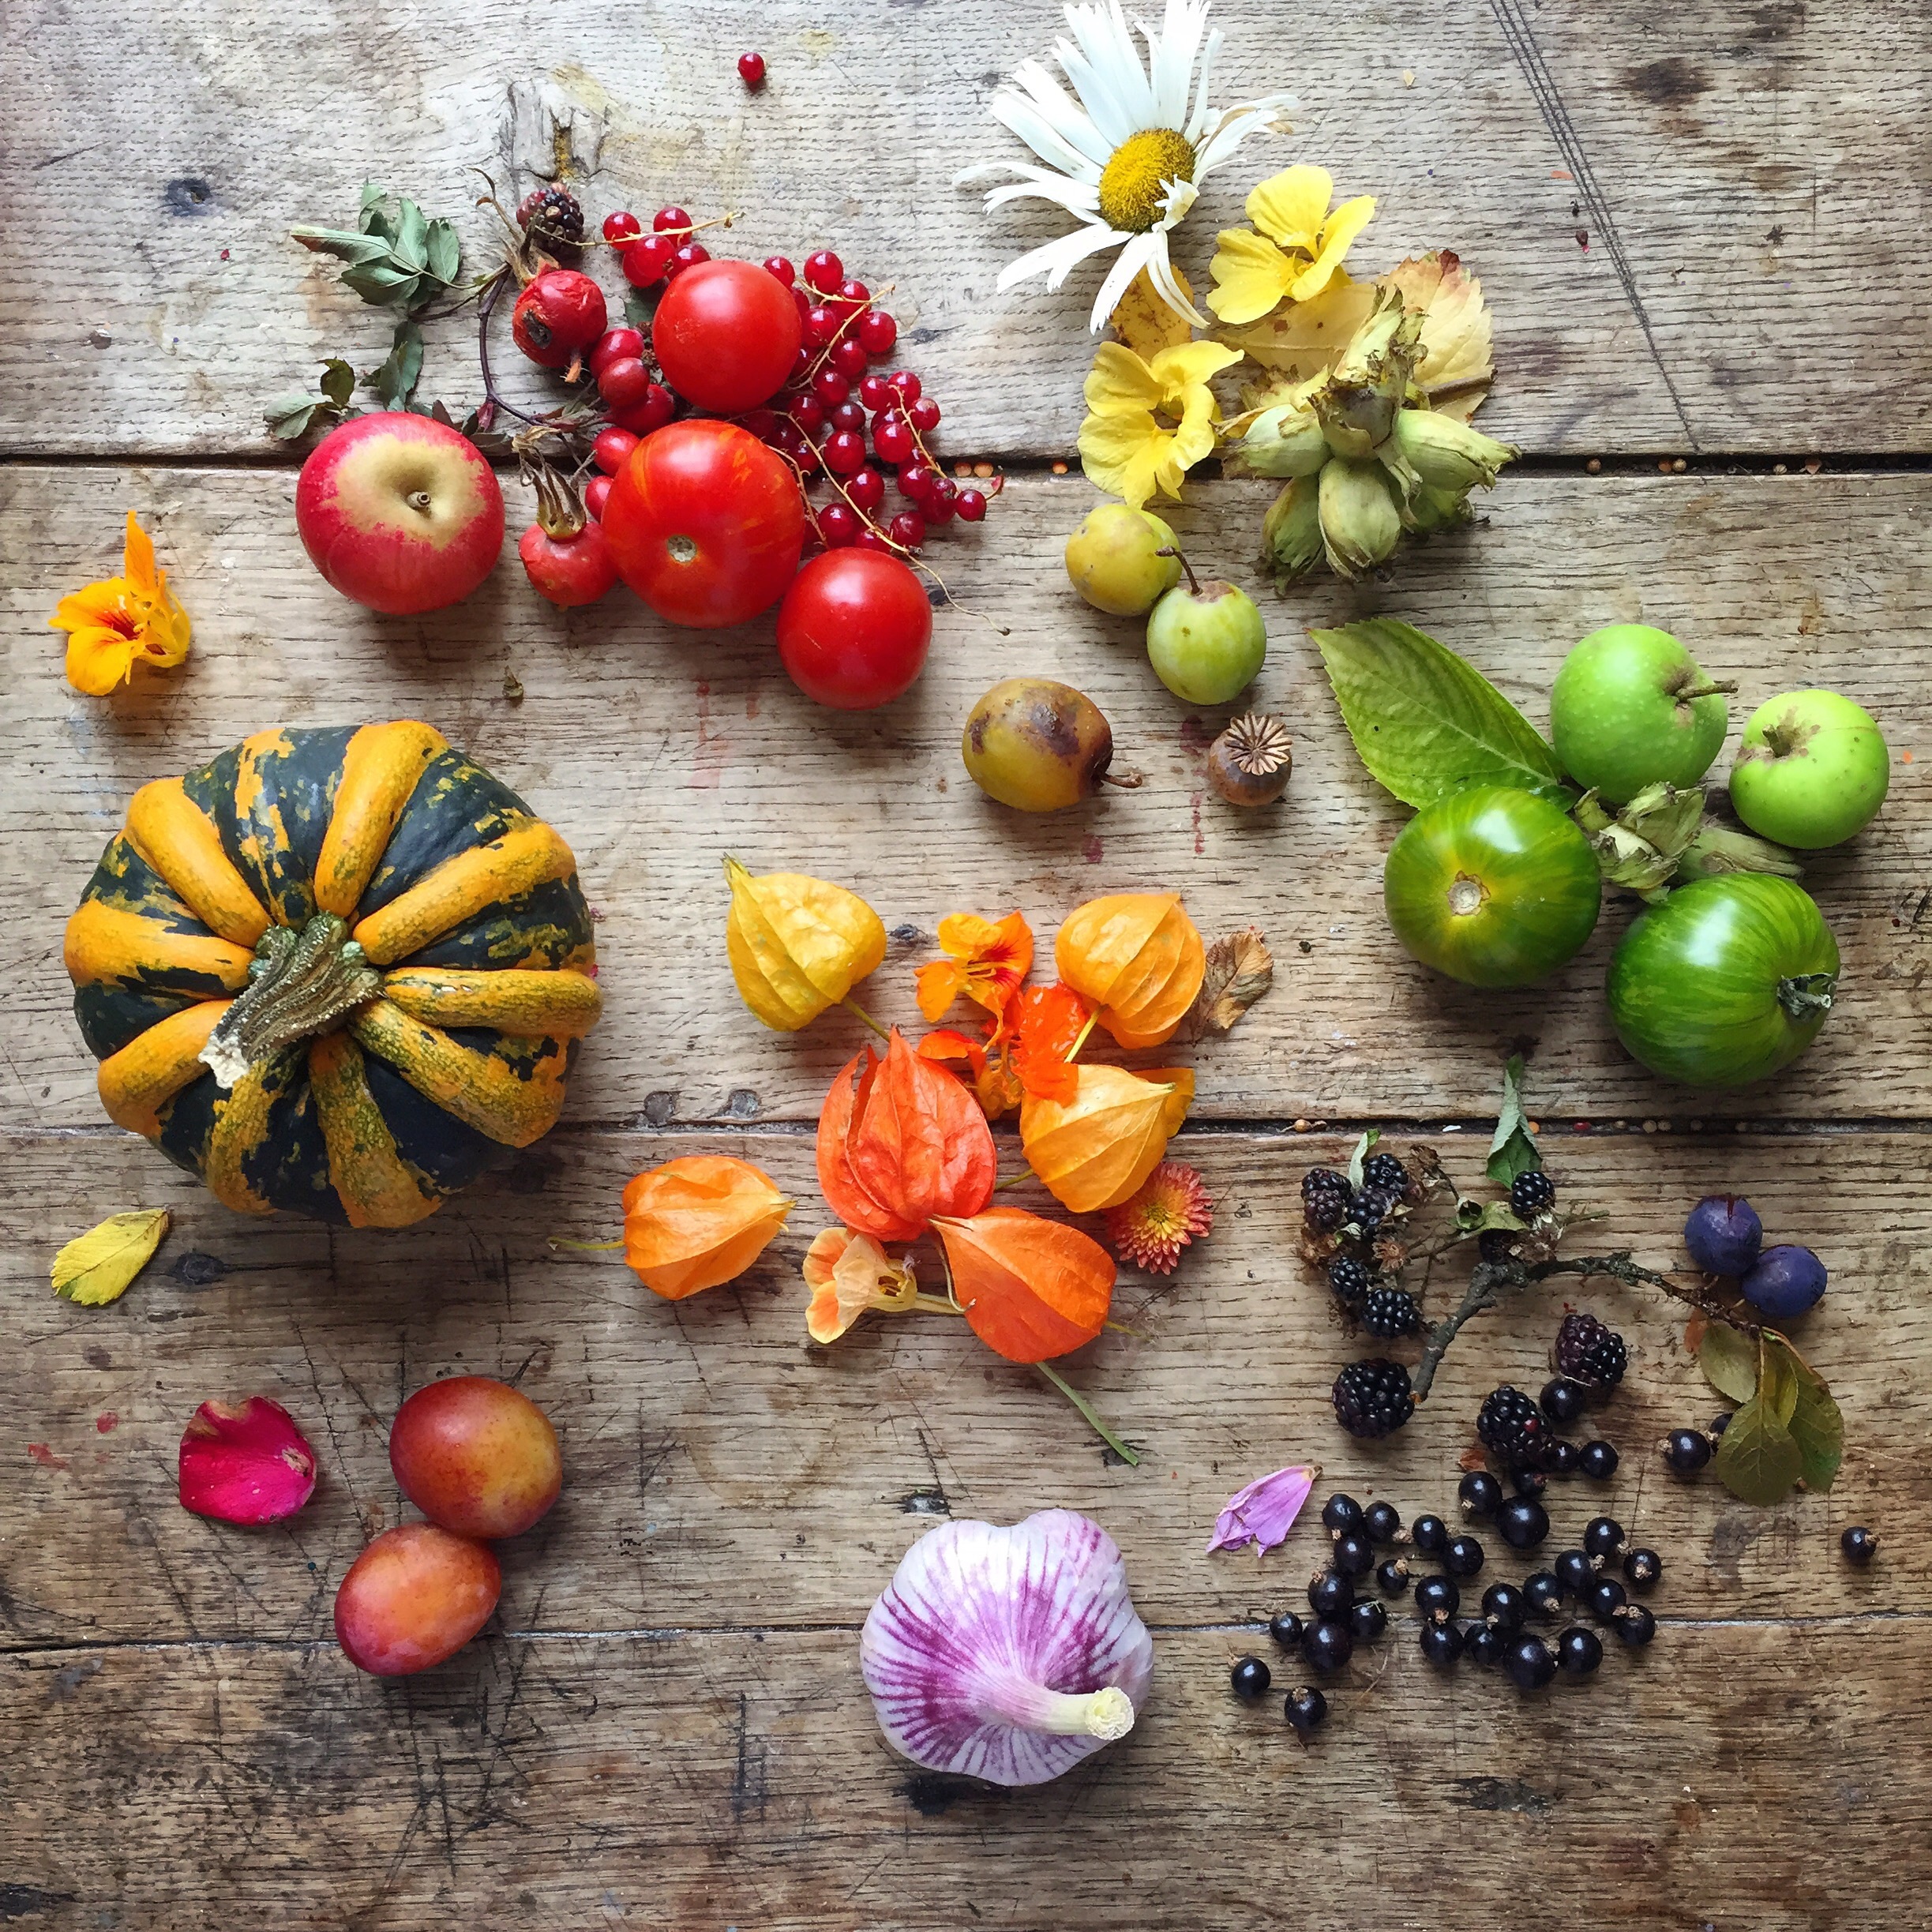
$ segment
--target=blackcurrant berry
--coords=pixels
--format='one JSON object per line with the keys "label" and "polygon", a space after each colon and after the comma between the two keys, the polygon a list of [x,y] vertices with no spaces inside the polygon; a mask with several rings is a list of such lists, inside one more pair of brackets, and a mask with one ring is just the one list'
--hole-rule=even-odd
{"label": "blackcurrant berry", "polygon": [[1502,1660],[1511,1639],[1503,1630],[1487,1623],[1470,1626],[1465,1637],[1464,1655],[1473,1662],[1484,1665],[1494,1665]]}
{"label": "blackcurrant berry", "polygon": [[1709,1426],[1707,1432],[1713,1437],[1721,1436],[1728,1427],[1733,1412],[1724,1412],[1714,1417]]}
{"label": "blackcurrant berry", "polygon": [[1550,1421],[1564,1427],[1573,1424],[1582,1416],[1586,1405],[1586,1394],[1581,1385],[1564,1377],[1558,1377],[1547,1382],[1540,1391],[1538,1406]]}
{"label": "blackcurrant berry", "polygon": [[1554,1615],[1561,1607],[1563,1588],[1557,1576],[1550,1570],[1540,1570],[1528,1576],[1523,1585],[1523,1592],[1531,1609],[1539,1615]]}
{"label": "blackcurrant berry", "polygon": [[1319,1572],[1311,1580],[1307,1589],[1308,1601],[1318,1619],[1333,1619],[1346,1616],[1355,1600],[1353,1587],[1350,1579],[1331,1569]]}
{"label": "blackcurrant berry", "polygon": [[1566,1674],[1577,1678],[1584,1678],[1596,1671],[1603,1660],[1602,1642],[1594,1633],[1579,1625],[1564,1629],[1557,1639],[1557,1657],[1559,1668]]}
{"label": "blackcurrant berry", "polygon": [[1364,1575],[1375,1566],[1376,1560],[1375,1548],[1366,1533],[1359,1530],[1349,1532],[1336,1538],[1331,1552],[1331,1561],[1337,1571],[1351,1578]]}
{"label": "blackcurrant berry", "polygon": [[1646,1606],[1630,1604],[1612,1619],[1616,1633],[1626,1646],[1638,1648],[1649,1645],[1656,1633],[1656,1619]]}
{"label": "blackcurrant berry", "polygon": [[1492,1517],[1502,1501],[1502,1487],[1496,1478],[1487,1471],[1472,1471],[1463,1476],[1458,1487],[1458,1500],[1464,1514],[1474,1517]]}
{"label": "blackcurrant berry", "polygon": [[1320,1690],[1304,1685],[1289,1692],[1285,1701],[1285,1716],[1289,1724],[1303,1739],[1307,1738],[1323,1724],[1328,1715],[1328,1702]]}
{"label": "blackcurrant berry", "polygon": [[1451,1620],[1426,1622],[1420,1633],[1419,1645],[1424,1660],[1440,1668],[1452,1665],[1461,1653],[1464,1645],[1463,1630]]}
{"label": "blackcurrant berry", "polygon": [[1536,1498],[1545,1493],[1547,1487],[1547,1477],[1540,1469],[1520,1466],[1511,1472],[1512,1485],[1518,1496]]}
{"label": "blackcurrant berry", "polygon": [[1521,1627],[1529,1609],[1529,1599],[1525,1590],[1506,1581],[1499,1581],[1490,1585],[1481,1599],[1484,1616],[1497,1628],[1513,1633]]}
{"label": "blackcurrant berry", "polygon": [[1614,1577],[1599,1577],[1591,1588],[1585,1600],[1592,1613],[1601,1620],[1608,1621],[1627,1605],[1628,1597],[1624,1585]]}
{"label": "blackcurrant berry", "polygon": [[1579,1465],[1580,1452],[1576,1444],[1566,1439],[1557,1439],[1547,1446],[1544,1454],[1544,1468],[1551,1475],[1567,1476],[1575,1472]]}
{"label": "blackcurrant berry", "polygon": [[1426,1620],[1453,1615],[1460,1606],[1460,1591],[1454,1579],[1445,1576],[1427,1576],[1417,1581],[1413,1595],[1418,1608]]}
{"label": "blackcurrant berry", "polygon": [[1863,1566],[1871,1561],[1878,1550],[1880,1540],[1878,1535],[1866,1526],[1855,1525],[1845,1529],[1840,1537],[1841,1551],[1847,1560],[1855,1566]]}
{"label": "blackcurrant berry", "polygon": [[1230,1673],[1232,1687],[1237,1696],[1251,1701],[1264,1694],[1270,1687],[1271,1675],[1268,1665],[1260,1660],[1251,1656],[1244,1657],[1236,1663]]}
{"label": "blackcurrant berry", "polygon": [[1339,1533],[1358,1529],[1363,1522],[1363,1513],[1360,1505],[1352,1497],[1338,1491],[1329,1498],[1323,1506],[1322,1518],[1324,1526],[1332,1532]]}
{"label": "blackcurrant berry", "polygon": [[1371,1541],[1379,1545],[1393,1542],[1400,1533],[1401,1525],[1401,1514],[1394,1505],[1385,1501],[1371,1503],[1364,1512],[1364,1528]]}
{"label": "blackcurrant berry", "polygon": [[1596,1581],[1596,1572],[1589,1557],[1581,1549],[1566,1549],[1555,1559],[1552,1569],[1563,1590],[1582,1600]]}
{"label": "blackcurrant berry", "polygon": [[1270,1621],[1270,1635],[1277,1647],[1285,1651],[1297,1649],[1302,1641],[1304,1626],[1301,1619],[1292,1611],[1283,1611]]}
{"label": "blackcurrant berry", "polygon": [[1506,1544],[1514,1549],[1525,1550],[1539,1547],[1548,1536],[1549,1519],[1544,1506],[1533,1497],[1521,1496],[1509,1499],[1497,1513],[1497,1527]]}
{"label": "blackcurrant berry", "polygon": [[1512,1682],[1523,1690],[1536,1690],[1548,1686],[1558,1669],[1555,1658],[1539,1638],[1525,1635],[1512,1644],[1504,1655],[1503,1665]]}
{"label": "blackcurrant berry", "polygon": [[1614,1474],[1619,1461],[1618,1452],[1609,1442],[1600,1439],[1586,1442],[1579,1452],[1578,1467],[1582,1476],[1596,1480],[1607,1480]]}
{"label": "blackcurrant berry", "polygon": [[1371,1598],[1356,1602],[1349,1615],[1355,1638],[1360,1642],[1372,1642],[1382,1636],[1386,1626],[1386,1611],[1380,1602]]}
{"label": "blackcurrant berry", "polygon": [[1587,1555],[1593,1558],[1606,1559],[1615,1555],[1624,1547],[1626,1538],[1622,1525],[1604,1515],[1592,1518],[1586,1526],[1583,1538],[1583,1547]]}
{"label": "blackcurrant berry", "polygon": [[1304,1656],[1311,1668],[1325,1674],[1345,1668],[1352,1654],[1354,1641],[1352,1628],[1347,1623],[1326,1619],[1311,1626],[1304,1635]]}
{"label": "blackcurrant berry", "polygon": [[1656,1552],[1647,1548],[1635,1548],[1627,1551],[1623,1557],[1622,1566],[1625,1577],[1632,1587],[1641,1590],[1648,1590],[1658,1581],[1662,1574],[1661,1559]]}
{"label": "blackcurrant berry", "polygon": [[1465,1577],[1473,1576],[1481,1570],[1484,1561],[1484,1551],[1480,1540],[1473,1536],[1465,1534],[1452,1537],[1446,1546],[1442,1559],[1445,1568],[1453,1577]]}
{"label": "blackcurrant berry", "polygon": [[1687,1428],[1672,1431],[1663,1439],[1662,1451],[1664,1461],[1673,1471],[1687,1474],[1700,1470],[1709,1461],[1713,1450],[1709,1435]]}
{"label": "blackcurrant berry", "polygon": [[1424,1554],[1432,1556],[1439,1555],[1446,1547],[1449,1539],[1448,1528],[1441,1518],[1432,1514],[1424,1514],[1416,1518],[1411,1529],[1411,1540],[1416,1549]]}
{"label": "blackcurrant berry", "polygon": [[1386,1595],[1399,1595],[1407,1585],[1410,1571],[1406,1561],[1398,1556],[1384,1559],[1379,1566],[1375,1573],[1378,1585]]}

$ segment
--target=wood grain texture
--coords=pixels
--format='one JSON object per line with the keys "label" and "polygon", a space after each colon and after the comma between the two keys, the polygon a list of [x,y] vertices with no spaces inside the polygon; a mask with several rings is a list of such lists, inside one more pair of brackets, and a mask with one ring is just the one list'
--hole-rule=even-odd
{"label": "wood grain texture", "polygon": [[[598,927],[606,1013],[572,1080],[571,1118],[603,1122],[814,1118],[831,1075],[859,1044],[857,1022],[835,1013],[797,1037],[767,1033],[741,1006],[724,959],[724,851],[760,870],[805,869],[861,890],[898,937],[864,996],[876,1012],[917,1026],[911,975],[947,911],[1026,910],[1044,947],[1074,904],[1112,890],[1178,889],[1208,936],[1258,921],[1280,958],[1277,988],[1232,1040],[1199,1048],[1198,1118],[1463,1118],[1494,1111],[1497,1066],[1516,1041],[1536,1043],[1540,1105],[1559,1116],[1923,1118],[1932,1115],[1926,948],[1928,686],[1932,602],[1918,546],[1932,484],[1920,476],[1705,478],[1511,477],[1486,502],[1487,526],[1405,556],[1394,583],[1352,594],[1324,580],[1275,602],[1248,565],[1266,485],[1199,486],[1176,523],[1203,568],[1231,575],[1262,595],[1271,650],[1252,699],[1288,715],[1296,741],[1294,782],[1279,809],[1241,815],[1204,792],[1202,755],[1229,709],[1192,714],[1152,677],[1135,622],[1092,612],[1067,587],[1060,550],[1094,496],[1081,478],[1018,480],[983,527],[928,546],[959,606],[939,613],[927,671],[906,699],[876,714],[833,715],[804,701],[775,663],[770,617],[722,634],[672,632],[621,588],[592,611],[561,614],[532,594],[511,556],[469,602],[425,619],[385,620],[350,605],[322,583],[294,540],[287,475],[82,467],[0,473],[0,550],[21,564],[1,594],[13,703],[0,727],[17,833],[36,857],[10,884],[0,966],[17,986],[0,1122],[65,1127],[99,1120],[92,1065],[73,1025],[59,955],[61,928],[132,792],[263,727],[423,716],[525,794],[574,846]],[[1700,1095],[1651,1079],[1616,1044],[1602,1006],[1602,974],[1633,906],[1611,899],[1584,954],[1545,985],[1504,1000],[1454,987],[1409,961],[1389,932],[1380,902],[1382,857],[1407,813],[1366,776],[1347,738],[1305,627],[1377,611],[1409,618],[1469,655],[1540,725],[1562,654],[1600,623],[1641,617],[1678,631],[1714,676],[1739,680],[1732,728],[1775,692],[1818,683],[1849,692],[1883,720],[1896,760],[1883,816],[1850,847],[1819,857],[1810,881],[1848,962],[1842,1000],[1820,1045],[1780,1080],[1734,1096]],[[957,734],[974,699],[1000,677],[1049,673],[1087,689],[1112,720],[1117,763],[1147,782],[1066,813],[1029,817],[990,804],[963,772]],[[103,703],[69,690],[45,617],[62,591],[114,566],[122,511],[147,516],[197,627],[193,657]]]}
{"label": "wood grain texture", "polygon": [[[962,165],[1024,152],[985,116],[992,88],[1022,58],[1044,54],[1058,21],[1049,6],[861,4],[838,14],[710,0],[647,9],[621,33],[592,0],[546,5],[540,31],[512,0],[430,0],[380,36],[343,0],[299,10],[30,0],[1,29],[15,85],[0,174],[16,256],[36,267],[0,291],[0,450],[180,452],[265,450],[259,411],[339,352],[372,367],[387,347],[387,326],[286,238],[291,224],[347,221],[366,178],[397,185],[460,221],[474,266],[491,239],[473,169],[554,168],[557,115],[595,218],[614,205],[743,211],[730,247],[752,257],[831,245],[875,287],[890,285],[913,359],[947,408],[955,452],[1064,453],[1077,432],[1095,268],[1052,298],[1034,286],[996,296],[997,269],[1059,227],[1052,212],[986,216],[951,178]],[[1829,10],[1739,0],[1663,14],[1636,0],[1534,9],[1516,0],[1410,13],[1327,6],[1281,17],[1250,0],[1224,7],[1217,100],[1291,87],[1303,103],[1292,138],[1257,141],[1214,179],[1183,233],[1180,259],[1202,289],[1215,229],[1237,219],[1247,186],[1292,161],[1316,160],[1382,206],[1356,257],[1372,270],[1437,245],[1460,249],[1491,294],[1502,381],[1487,426],[1539,450],[1895,451],[1923,448],[1932,422],[1932,349],[1913,328],[1924,181],[1899,157],[1920,152],[1932,56],[1913,0],[1843,0]],[[427,391],[473,400],[474,361],[455,322],[437,332]],[[770,62],[768,86],[748,97],[732,68],[737,48],[755,42]]]}

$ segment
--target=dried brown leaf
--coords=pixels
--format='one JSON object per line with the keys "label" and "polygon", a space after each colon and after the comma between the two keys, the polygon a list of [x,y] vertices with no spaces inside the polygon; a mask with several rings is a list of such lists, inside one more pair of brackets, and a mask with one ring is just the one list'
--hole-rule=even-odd
{"label": "dried brown leaf", "polygon": [[1212,1034],[1226,1034],[1271,987],[1274,969],[1273,956],[1259,928],[1251,925],[1216,940],[1207,950],[1204,978],[1195,1002],[1181,1023],[1177,1038],[1191,1045]]}

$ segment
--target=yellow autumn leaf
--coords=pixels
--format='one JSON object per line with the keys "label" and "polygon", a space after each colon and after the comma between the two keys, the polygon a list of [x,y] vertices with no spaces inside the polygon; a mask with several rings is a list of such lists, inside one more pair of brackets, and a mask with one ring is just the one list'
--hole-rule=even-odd
{"label": "yellow autumn leaf", "polygon": [[1466,423],[1486,397],[1494,375],[1491,317],[1476,279],[1465,268],[1454,251],[1444,249],[1405,261],[1379,279],[1379,285],[1397,288],[1409,314],[1421,313],[1420,356],[1411,377],[1428,400],[1430,407]]}
{"label": "yellow autumn leaf", "polygon": [[167,1210],[130,1211],[113,1215],[62,1247],[52,1263],[51,1278],[54,1292],[81,1306],[102,1306],[114,1301],[123,1293],[153,1255],[170,1228],[171,1217]]}
{"label": "yellow autumn leaf", "polygon": [[[1156,293],[1145,270],[1137,275],[1113,311],[1109,321],[1116,339],[1144,361],[1150,361],[1159,351],[1187,342],[1191,336],[1191,324]],[[1183,294],[1192,301],[1192,291],[1176,267],[1172,275]]]}
{"label": "yellow autumn leaf", "polygon": [[1322,294],[1306,302],[1289,302],[1254,323],[1241,326],[1221,325],[1216,330],[1216,338],[1237,349],[1264,368],[1296,383],[1326,373],[1337,362],[1373,309],[1376,293],[1375,283],[1355,282],[1343,270],[1335,273]]}

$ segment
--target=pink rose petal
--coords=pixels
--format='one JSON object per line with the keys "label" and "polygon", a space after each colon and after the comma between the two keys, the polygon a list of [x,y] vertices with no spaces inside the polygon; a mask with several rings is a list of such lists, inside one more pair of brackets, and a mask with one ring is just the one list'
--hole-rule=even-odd
{"label": "pink rose petal", "polygon": [[1207,1553],[1256,1544],[1258,1556],[1285,1541],[1320,1472],[1318,1465],[1292,1465],[1255,1480],[1231,1497],[1218,1517]]}
{"label": "pink rose petal", "polygon": [[201,1405],[184,1431],[179,1450],[179,1501],[189,1511],[233,1524],[258,1526],[291,1516],[307,1502],[316,1485],[316,1465],[313,1451],[287,1411],[270,1399],[256,1395],[234,1406],[208,1401]]}

